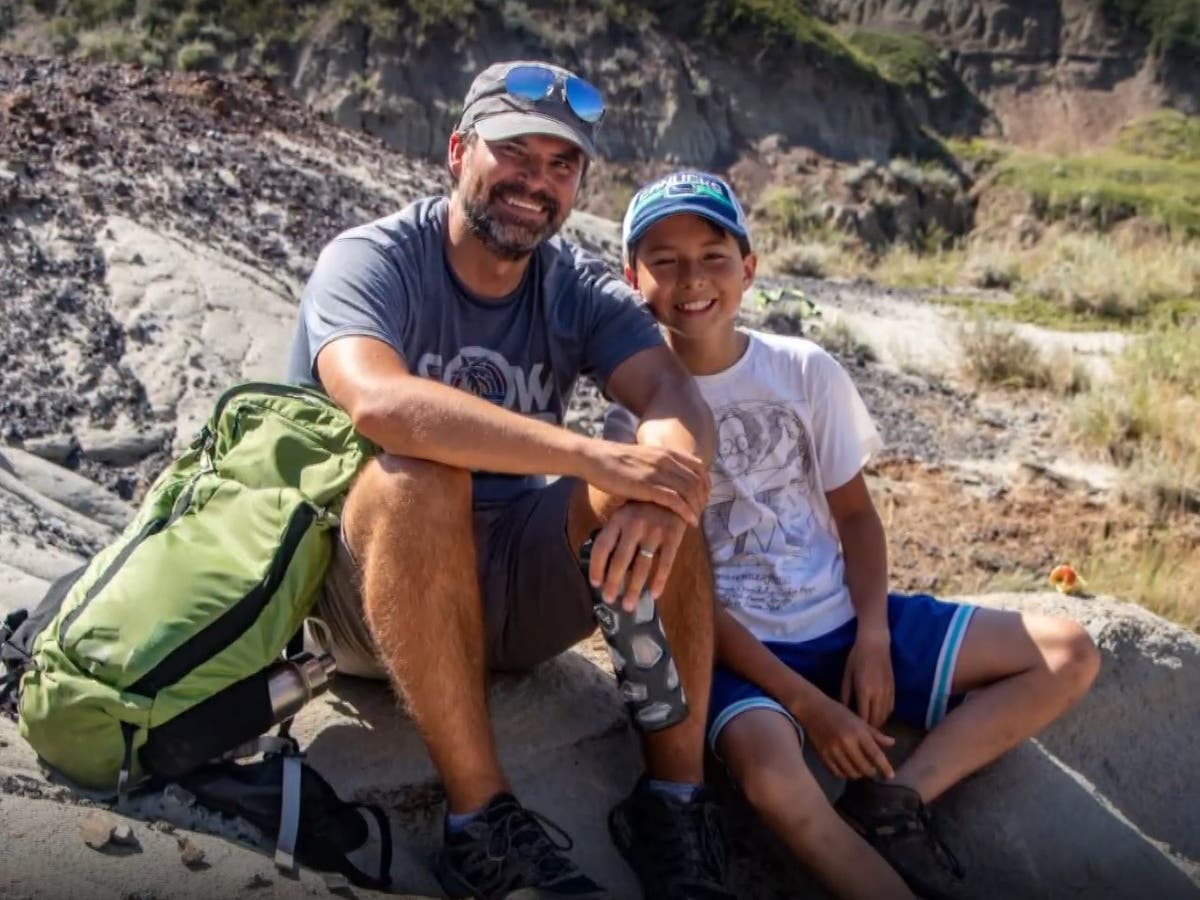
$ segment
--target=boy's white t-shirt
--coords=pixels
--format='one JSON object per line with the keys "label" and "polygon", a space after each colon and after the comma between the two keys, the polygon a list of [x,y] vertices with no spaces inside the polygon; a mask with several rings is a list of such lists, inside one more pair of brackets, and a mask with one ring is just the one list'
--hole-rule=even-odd
{"label": "boy's white t-shirt", "polygon": [[[868,411],[847,373],[829,353],[807,339],[750,332],[748,349],[734,365],[718,374],[695,377],[700,389],[713,412],[717,430],[717,454],[710,469],[712,490],[702,522],[712,555],[717,596],[721,603],[760,640],[796,642],[818,638],[853,618],[840,543],[825,493],[847,483],[883,444]],[[630,412],[614,404],[606,417],[605,436],[614,440],[634,441],[637,422]]]}

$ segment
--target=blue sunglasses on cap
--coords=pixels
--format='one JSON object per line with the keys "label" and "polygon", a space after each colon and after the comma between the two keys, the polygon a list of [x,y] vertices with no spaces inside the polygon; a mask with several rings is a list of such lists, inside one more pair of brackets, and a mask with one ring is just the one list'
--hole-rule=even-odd
{"label": "blue sunglasses on cap", "polygon": [[505,74],[505,91],[510,95],[535,103],[553,96],[556,88],[561,84],[563,97],[571,110],[582,121],[593,124],[599,122],[606,110],[600,91],[590,83],[574,75],[561,73],[544,66],[526,64],[515,66]]}

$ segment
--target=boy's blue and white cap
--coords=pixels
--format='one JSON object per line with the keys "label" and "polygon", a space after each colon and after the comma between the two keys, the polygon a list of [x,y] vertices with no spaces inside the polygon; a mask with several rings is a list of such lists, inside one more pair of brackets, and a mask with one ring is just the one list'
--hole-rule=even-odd
{"label": "boy's blue and white cap", "polygon": [[691,213],[705,218],[747,243],[749,235],[745,213],[729,185],[718,176],[698,171],[681,171],[665,176],[638,191],[633,198],[624,218],[622,248],[628,262],[632,248],[651,226],[668,216],[683,213]]}

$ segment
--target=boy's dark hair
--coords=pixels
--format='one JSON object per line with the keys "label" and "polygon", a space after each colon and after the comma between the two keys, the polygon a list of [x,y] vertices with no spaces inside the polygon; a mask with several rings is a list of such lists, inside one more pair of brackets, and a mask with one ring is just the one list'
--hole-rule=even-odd
{"label": "boy's dark hair", "polygon": [[[706,225],[719,237],[733,236],[737,243],[742,258],[744,259],[751,254],[752,250],[748,238],[733,235],[731,231],[708,219],[701,217]],[[637,247],[636,243],[629,250],[629,264],[631,268],[636,265]]]}

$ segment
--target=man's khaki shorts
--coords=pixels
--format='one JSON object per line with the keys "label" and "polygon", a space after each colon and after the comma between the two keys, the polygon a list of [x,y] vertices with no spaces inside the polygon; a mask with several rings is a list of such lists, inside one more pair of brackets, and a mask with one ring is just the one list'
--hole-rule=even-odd
{"label": "man's khaki shorts", "polygon": [[[478,553],[477,570],[484,605],[486,644],[490,668],[502,670],[524,670],[560,653],[592,632],[594,625],[590,588],[567,541],[567,515],[574,479],[560,479],[549,486],[530,493],[505,506],[474,511],[475,542]],[[308,630],[308,641],[334,655],[339,673],[372,678],[387,678],[364,617],[359,568],[343,538],[338,541],[334,559],[319,594]]]}

